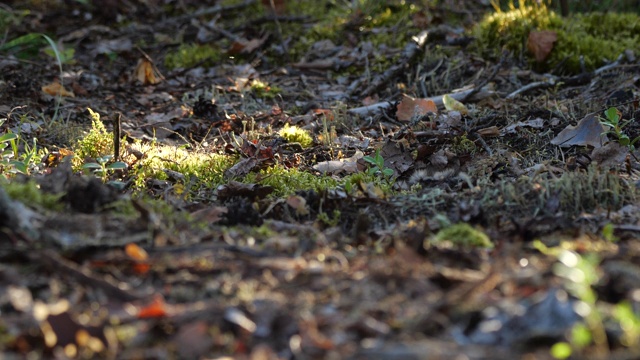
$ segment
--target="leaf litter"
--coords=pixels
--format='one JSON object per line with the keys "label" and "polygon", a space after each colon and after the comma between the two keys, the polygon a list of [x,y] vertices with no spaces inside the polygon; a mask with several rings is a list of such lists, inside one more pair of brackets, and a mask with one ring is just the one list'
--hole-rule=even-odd
{"label": "leaf litter", "polygon": [[[470,359],[550,358],[552,345],[571,340],[577,324],[588,324],[591,336],[604,329],[609,343],[595,341],[574,349],[576,356],[636,356],[639,348],[625,339],[627,329],[612,317],[595,325],[583,309],[606,317],[625,302],[637,307],[637,155],[634,148],[617,143],[602,127],[604,105],[617,107],[623,119],[637,119],[637,61],[631,56],[580,77],[534,73],[514,54],[479,57],[459,24],[478,21],[492,9],[479,2],[453,12],[452,1],[416,6],[414,13],[403,13],[401,4],[357,8],[328,32],[324,27],[334,4],[327,3],[322,15],[295,16],[295,1],[248,1],[234,4],[185,1],[175,6],[151,2],[79,2],[32,10],[40,15],[67,14],[72,18],[58,18],[57,37],[76,53],[61,75],[49,58],[35,54],[32,62],[16,62],[19,48],[0,61],[3,134],[17,133],[21,140],[13,149],[8,135],[2,158],[3,181],[0,196],[0,300],[0,352],[16,357],[119,358],[453,358],[463,355]],[[85,127],[87,107],[99,112],[110,130],[121,113],[124,168],[109,172],[110,183],[73,169],[68,157],[79,134],[71,129]],[[560,44],[555,32],[533,31],[521,40],[540,65]],[[11,189],[34,178],[34,189],[57,196],[62,208],[45,208],[43,200]],[[33,138],[45,153],[16,176],[10,161],[23,161]],[[310,148],[277,134],[285,126],[296,126],[313,136]],[[49,16],[37,22],[14,23],[20,33],[47,29]],[[559,262],[568,270],[597,275],[590,284],[559,272]],[[186,167],[189,155],[207,154],[202,168]],[[164,60],[180,47],[184,67]],[[640,130],[632,120],[622,130],[633,140]],[[212,154],[230,157],[233,161],[219,168]],[[11,1],[6,9],[17,17],[19,4]],[[595,292],[594,302],[576,288]],[[402,20],[386,21],[395,12],[404,14]],[[392,43],[375,37],[386,34],[396,37]],[[153,153],[152,146],[166,146],[163,153]],[[53,136],[56,125],[64,129],[62,136]],[[600,260],[581,268],[594,255]],[[567,266],[567,253],[577,260]]]}

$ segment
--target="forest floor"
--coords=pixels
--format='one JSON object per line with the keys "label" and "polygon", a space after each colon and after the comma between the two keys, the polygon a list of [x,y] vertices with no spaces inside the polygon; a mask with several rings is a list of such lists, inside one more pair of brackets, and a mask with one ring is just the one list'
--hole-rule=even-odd
{"label": "forest floor", "polygon": [[476,25],[495,10],[486,1],[361,1],[149,1],[9,1],[0,7],[0,24],[5,35],[0,42],[0,171],[0,358],[47,358],[190,359],[203,358],[272,359],[459,359],[638,358],[640,354],[640,204],[636,188],[640,167],[632,140],[640,134],[638,100],[640,80],[637,46],[615,58],[570,73],[560,62],[550,69],[541,69],[552,43],[523,38],[538,62],[525,50],[482,49]]}

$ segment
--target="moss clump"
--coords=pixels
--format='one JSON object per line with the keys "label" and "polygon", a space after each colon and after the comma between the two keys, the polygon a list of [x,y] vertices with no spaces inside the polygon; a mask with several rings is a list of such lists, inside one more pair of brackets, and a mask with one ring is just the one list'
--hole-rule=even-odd
{"label": "moss clump", "polygon": [[261,185],[270,186],[274,189],[273,196],[281,196],[290,195],[301,190],[314,190],[319,192],[327,189],[334,188],[338,185],[338,180],[332,178],[328,176],[320,176],[293,168],[288,169],[280,165],[276,165],[260,171],[258,174],[252,173],[246,176],[243,182],[250,183],[260,183]]}
{"label": "moss clump", "polygon": [[[640,39],[637,35],[640,31],[640,17],[635,14],[602,13],[580,14],[565,18],[548,9],[544,2],[539,2],[521,0],[518,7],[512,5],[509,11],[499,11],[488,16],[476,26],[474,32],[477,38],[476,49],[485,56],[499,56],[503,48],[512,51],[517,55],[528,53],[525,48],[530,31],[547,30],[556,31],[558,38],[553,50],[545,64],[539,64],[539,70],[549,70],[562,63],[563,69],[570,73],[581,73],[580,57],[583,57],[587,70],[593,70],[608,61],[614,60],[627,49],[637,49],[640,45]],[[533,57],[529,57],[532,66],[534,63]]]}
{"label": "moss clump", "polygon": [[167,55],[164,62],[165,66],[169,69],[182,68],[188,68],[200,65],[205,67],[209,67],[214,65],[222,59],[222,55],[221,51],[209,45],[183,44],[174,52]]}
{"label": "moss clump", "polygon": [[275,86],[271,86],[264,82],[255,79],[252,83],[251,88],[256,97],[264,99],[273,99],[282,92],[281,88]]}
{"label": "moss clump", "polygon": [[31,207],[35,207],[58,211],[63,210],[63,205],[60,201],[60,198],[65,194],[53,194],[43,193],[40,189],[38,184],[35,181],[31,180],[25,183],[13,182],[8,182],[2,181],[0,184],[5,190],[9,197]]}
{"label": "moss clump", "polygon": [[432,243],[437,244],[447,242],[455,246],[464,247],[474,247],[493,248],[493,244],[487,235],[481,231],[474,228],[470,225],[465,223],[457,223],[459,224],[452,225],[441,230],[432,238]]}
{"label": "moss clump", "polygon": [[299,143],[303,148],[307,148],[313,144],[313,139],[309,133],[309,132],[296,126],[290,126],[287,124],[285,124],[284,128],[279,131],[279,135],[286,139],[290,143]]}

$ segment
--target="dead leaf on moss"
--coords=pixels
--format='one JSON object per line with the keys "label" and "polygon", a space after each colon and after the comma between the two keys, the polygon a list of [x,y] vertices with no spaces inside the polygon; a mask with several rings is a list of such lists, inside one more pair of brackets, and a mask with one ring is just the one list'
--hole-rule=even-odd
{"label": "dead leaf on moss", "polygon": [[397,106],[397,110],[396,114],[399,121],[409,121],[414,118],[423,116],[430,112],[433,113],[437,113],[437,107],[434,101],[430,99],[418,98],[414,98],[407,95],[403,95],[403,98]]}
{"label": "dead leaf on moss", "polygon": [[582,146],[593,146],[594,148],[598,148],[608,141],[607,136],[603,134],[605,130],[603,126],[595,116],[594,114],[589,114],[579,121],[576,126],[569,125],[558,134],[555,138],[551,140],[551,144],[561,146],[559,147]]}
{"label": "dead leaf on moss", "polygon": [[533,31],[529,33],[527,47],[529,51],[534,57],[537,62],[540,63],[544,62],[549,56],[552,50],[553,50],[554,44],[557,40],[557,33],[554,31],[550,31],[546,30],[544,31]]}

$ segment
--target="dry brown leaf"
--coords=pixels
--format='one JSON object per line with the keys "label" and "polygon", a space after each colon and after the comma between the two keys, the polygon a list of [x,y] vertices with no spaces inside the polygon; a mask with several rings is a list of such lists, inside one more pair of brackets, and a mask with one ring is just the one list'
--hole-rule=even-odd
{"label": "dry brown leaf", "polygon": [[232,55],[241,54],[248,54],[252,53],[263,45],[266,41],[268,37],[264,36],[265,37],[248,40],[241,39],[237,41],[233,42],[233,43],[228,51],[228,53]]}
{"label": "dry brown leaf", "polygon": [[418,98],[418,99],[411,97],[407,95],[403,95],[403,98],[397,106],[397,113],[396,113],[398,120],[403,121],[409,121],[413,118],[423,116],[430,112],[433,113],[437,113],[437,107],[434,101],[430,99]]}
{"label": "dry brown leaf", "polygon": [[147,59],[143,57],[139,60],[135,70],[135,74],[134,78],[136,80],[144,85],[154,85],[159,83],[162,81],[163,77],[159,72],[152,62]]}
{"label": "dry brown leaf", "polygon": [[287,204],[295,210],[297,215],[303,216],[309,214],[309,211],[307,207],[306,200],[302,197],[298,195],[290,195],[286,200]]}
{"label": "dry brown leaf", "polygon": [[261,0],[261,2],[267,11],[273,13],[274,11],[276,15],[281,15],[285,14],[287,5],[287,1],[285,0]]}
{"label": "dry brown leaf", "polygon": [[74,93],[67,90],[56,80],[48,85],[42,86],[42,91],[52,96],[58,96],[58,95],[66,97],[75,97]]}
{"label": "dry brown leaf", "polygon": [[561,147],[580,146],[593,146],[594,148],[598,148],[608,141],[607,135],[602,134],[606,131],[603,126],[593,114],[589,114],[582,119],[576,126],[568,126],[559,133],[555,138],[550,141],[552,145],[557,145]]}
{"label": "dry brown leaf", "polygon": [[554,46],[554,44],[557,40],[557,33],[554,31],[550,31],[547,30],[543,31],[533,31],[529,33],[527,47],[529,51],[534,57],[537,62],[540,63],[544,62],[550,54]]}

